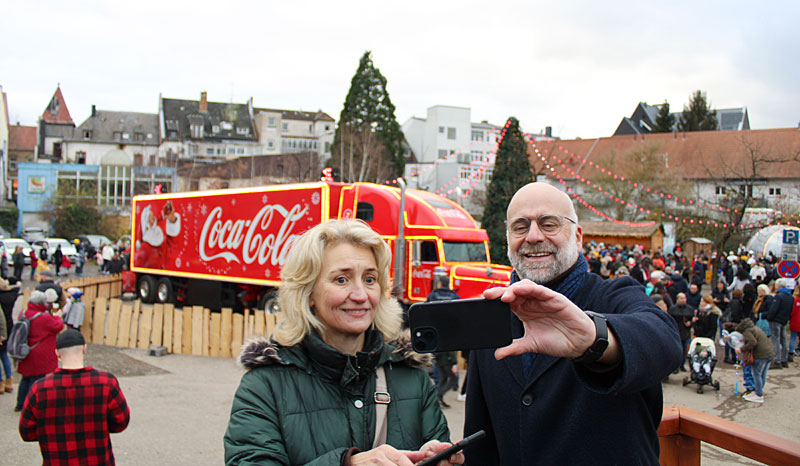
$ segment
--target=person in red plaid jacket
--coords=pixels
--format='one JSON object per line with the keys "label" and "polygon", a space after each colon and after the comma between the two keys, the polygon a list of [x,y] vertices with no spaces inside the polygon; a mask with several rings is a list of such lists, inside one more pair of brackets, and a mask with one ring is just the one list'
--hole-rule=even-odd
{"label": "person in red plaid jacket", "polygon": [[112,374],[84,366],[86,347],[84,339],[80,332],[74,329],[68,329],[57,336],[56,348],[62,366],[53,373],[35,382],[24,404],[18,429],[23,440],[39,442],[44,465],[115,465],[109,433],[121,433],[128,425],[130,418],[129,408],[117,380]]}

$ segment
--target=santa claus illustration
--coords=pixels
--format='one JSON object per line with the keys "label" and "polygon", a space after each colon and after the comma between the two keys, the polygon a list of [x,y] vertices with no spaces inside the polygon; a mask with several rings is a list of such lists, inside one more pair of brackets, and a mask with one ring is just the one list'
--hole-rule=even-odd
{"label": "santa claus illustration", "polygon": [[137,250],[133,261],[137,266],[147,268],[163,268],[165,264],[171,264],[170,259],[175,253],[175,248],[170,245],[175,242],[174,238],[179,235],[181,228],[181,216],[174,209],[171,201],[166,201],[160,213],[154,212],[152,204],[147,206],[142,210],[140,227],[141,232],[136,245]]}

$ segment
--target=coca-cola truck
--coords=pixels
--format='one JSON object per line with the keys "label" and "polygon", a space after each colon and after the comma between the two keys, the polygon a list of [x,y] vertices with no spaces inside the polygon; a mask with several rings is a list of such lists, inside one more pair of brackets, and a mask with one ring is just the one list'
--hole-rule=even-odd
{"label": "coca-cola truck", "polygon": [[[314,182],[301,184],[265,186],[252,188],[137,196],[133,199],[131,269],[124,274],[123,291],[135,292],[142,301],[205,306],[214,309],[225,307],[276,310],[276,294],[280,281],[280,270],[296,239],[309,228],[331,218],[359,218],[366,222],[385,239],[394,252],[396,285],[410,301],[423,301],[431,290],[434,269],[449,276],[451,286],[462,298],[479,297],[484,289],[508,282],[511,268],[490,263],[487,234],[461,206],[445,198],[428,192],[367,183]],[[403,225],[399,223],[401,204],[403,208]]]}

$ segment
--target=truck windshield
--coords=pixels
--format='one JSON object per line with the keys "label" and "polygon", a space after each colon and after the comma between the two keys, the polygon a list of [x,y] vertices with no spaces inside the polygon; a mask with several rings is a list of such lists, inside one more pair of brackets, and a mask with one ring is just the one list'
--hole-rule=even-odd
{"label": "truck windshield", "polygon": [[485,244],[481,242],[464,242],[444,241],[443,243],[445,258],[446,262],[487,262]]}

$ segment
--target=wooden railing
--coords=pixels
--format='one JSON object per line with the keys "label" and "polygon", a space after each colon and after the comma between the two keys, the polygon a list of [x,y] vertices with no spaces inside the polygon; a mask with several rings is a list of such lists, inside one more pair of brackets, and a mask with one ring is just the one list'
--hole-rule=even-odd
{"label": "wooden railing", "polygon": [[664,408],[662,420],[658,430],[661,451],[660,456],[660,464],[666,466],[699,466],[701,462],[700,442],[704,442],[763,463],[773,465],[800,465],[800,442],[783,438],[749,427],[681,406],[670,406]]}

